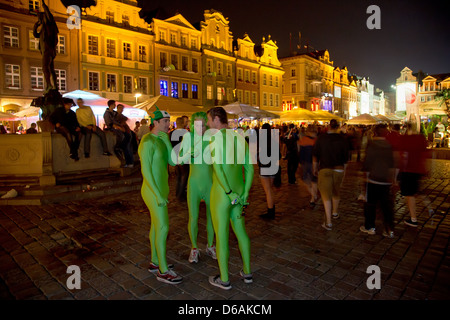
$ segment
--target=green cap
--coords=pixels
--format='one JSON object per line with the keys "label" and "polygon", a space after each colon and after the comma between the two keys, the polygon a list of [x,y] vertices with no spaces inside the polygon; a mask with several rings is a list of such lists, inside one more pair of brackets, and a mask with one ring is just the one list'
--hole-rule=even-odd
{"label": "green cap", "polygon": [[168,112],[161,110],[156,106],[156,111],[152,113],[155,115],[152,117],[151,118],[151,122],[165,118],[170,118],[170,114]]}

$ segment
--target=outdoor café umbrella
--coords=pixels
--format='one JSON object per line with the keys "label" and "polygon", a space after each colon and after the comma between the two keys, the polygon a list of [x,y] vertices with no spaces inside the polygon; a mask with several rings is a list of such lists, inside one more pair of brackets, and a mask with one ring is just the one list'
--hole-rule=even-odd
{"label": "outdoor caf\u00e9 umbrella", "polygon": [[382,121],[387,122],[391,121],[388,117],[384,115],[378,114],[379,115],[375,115],[374,117]]}
{"label": "outdoor caf\u00e9 umbrella", "polygon": [[321,120],[320,121],[324,120],[328,121],[332,119],[334,119],[338,121],[342,121],[346,120],[334,114],[324,110],[317,110],[312,112],[318,116],[317,120]]}
{"label": "outdoor caf\u00e9 umbrella", "polygon": [[185,115],[189,116],[196,112],[204,111],[202,107],[192,105],[174,98],[161,95],[158,95],[147,100],[134,106],[134,108],[142,109],[146,111],[151,116],[156,109],[157,106],[161,110],[167,111],[170,115],[176,117]]}
{"label": "outdoor caf\u00e9 umbrella", "polygon": [[351,125],[355,124],[370,125],[376,124],[380,122],[381,121],[374,117],[369,114],[365,113],[353,118],[348,121],[347,120],[347,124]]}
{"label": "outdoor caf\u00e9 umbrella", "polygon": [[15,115],[8,113],[0,112],[0,121],[13,121],[17,120],[17,117]]}
{"label": "outdoor caf\u00e9 umbrella", "polygon": [[279,118],[279,115],[268,111],[245,104],[238,101],[231,103],[224,106],[223,107],[227,113],[236,115],[240,118],[245,119],[247,118],[260,120],[261,119],[268,119]]}
{"label": "outdoor caf\u00e9 umbrella", "polygon": [[316,115],[311,111],[302,108],[298,108],[289,111],[285,111],[281,114],[280,119],[282,121],[312,121],[319,120],[317,115]]}

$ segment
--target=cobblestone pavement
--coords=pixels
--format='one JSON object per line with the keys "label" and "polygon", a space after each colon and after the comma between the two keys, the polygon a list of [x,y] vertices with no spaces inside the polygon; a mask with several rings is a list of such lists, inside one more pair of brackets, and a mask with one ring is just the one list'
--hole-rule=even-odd
{"label": "cobblestone pavement", "polygon": [[[225,291],[210,285],[207,277],[218,273],[217,261],[203,254],[198,264],[189,264],[190,242],[187,229],[188,213],[185,203],[177,202],[174,197],[175,177],[171,176],[171,194],[169,207],[170,229],[167,245],[169,263],[175,263],[175,271],[184,277],[183,283],[176,285],[163,284],[147,271],[150,253],[148,236],[151,219],[138,191],[115,196],[86,201],[40,206],[0,206],[0,299],[102,299],[263,300],[294,299],[298,300],[335,299],[384,299],[391,300],[408,299],[449,299],[450,277],[449,243],[450,227],[449,209],[450,203],[450,161],[434,159],[431,177],[423,181],[422,192],[431,202],[434,213],[430,213],[425,201],[418,201],[418,228],[412,228],[401,223],[408,215],[404,200],[396,189],[395,214],[395,239],[382,237],[382,220],[377,217],[377,235],[371,236],[360,233],[359,227],[363,222],[363,205],[357,201],[359,190],[357,177],[359,164],[352,161],[343,185],[339,219],[335,220],[332,232],[321,228],[324,209],[320,201],[313,210],[309,208],[309,197],[305,187],[299,179],[297,185],[287,185],[286,165],[283,161],[283,186],[276,190],[277,219],[266,222],[257,216],[266,211],[265,196],[258,176],[255,177],[246,218],[247,231],[251,240],[251,259],[254,284],[246,284],[238,277],[242,265],[234,233],[230,234],[230,279],[234,289]],[[66,272],[69,265],[79,265],[81,272],[81,289],[70,290],[65,286],[69,276]],[[366,272],[369,265],[378,265],[381,270],[381,289],[368,289],[366,283],[369,276]],[[199,244],[203,250],[206,245],[204,207],[202,203],[199,231]]]}

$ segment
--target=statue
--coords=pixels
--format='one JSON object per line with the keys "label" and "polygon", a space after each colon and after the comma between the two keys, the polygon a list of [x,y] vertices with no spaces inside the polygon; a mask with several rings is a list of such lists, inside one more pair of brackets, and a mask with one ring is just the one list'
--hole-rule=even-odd
{"label": "statue", "polygon": [[[39,39],[39,49],[42,55],[42,65],[46,86],[45,93],[52,89],[57,89],[57,78],[54,66],[54,60],[56,56],[56,49],[58,42],[58,35],[59,31],[54,18],[44,0],[42,1],[44,12],[38,12],[38,21],[34,24],[33,33],[34,37]],[[38,27],[41,27],[39,33],[38,31]]]}

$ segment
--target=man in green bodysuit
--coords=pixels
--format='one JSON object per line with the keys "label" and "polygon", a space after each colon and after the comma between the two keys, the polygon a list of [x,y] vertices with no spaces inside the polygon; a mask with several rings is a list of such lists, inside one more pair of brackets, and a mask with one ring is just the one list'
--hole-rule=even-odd
{"label": "man in green bodysuit", "polygon": [[171,158],[172,146],[167,133],[170,125],[170,116],[166,111],[161,111],[157,108],[152,119],[154,126],[150,133],[143,136],[139,145],[138,152],[141,162],[141,169],[143,178],[143,182],[141,192],[142,197],[150,212],[151,220],[151,226],[149,235],[151,247],[151,262],[149,267],[149,271],[156,274],[157,280],[171,284],[177,284],[182,281],[182,277],[178,275],[172,270],[173,266],[167,264],[166,255],[166,243],[169,227],[168,210],[167,206],[168,202],[169,189],[168,180],[168,164],[175,165]]}
{"label": "man in green bodysuit", "polygon": [[[228,271],[229,249],[229,229],[230,223],[237,238],[244,268],[239,272],[245,283],[253,283],[250,267],[250,240],[245,229],[245,219],[242,213],[244,205],[248,204],[248,198],[253,179],[254,169],[250,162],[249,149],[244,137],[228,128],[228,121],[226,111],[221,107],[216,107],[208,110],[208,126],[219,131],[212,136],[210,145],[213,168],[213,179],[210,202],[212,219],[216,237],[216,250],[219,267],[220,275],[208,277],[210,284],[226,290],[231,289]],[[244,182],[243,169],[245,174]]]}
{"label": "man in green bodysuit", "polygon": [[188,230],[191,242],[191,251],[189,257],[189,263],[197,263],[200,255],[197,244],[199,207],[201,200],[204,200],[206,205],[206,218],[207,240],[206,254],[216,260],[216,249],[213,244],[214,240],[214,231],[211,219],[210,208],[210,194],[212,183],[212,167],[209,152],[209,139],[203,137],[207,129],[206,123],[207,121],[207,116],[205,112],[197,112],[192,115],[190,127],[191,131],[185,134],[181,143],[178,160],[178,164],[190,163],[188,184],[187,189],[187,199],[189,214]]}

